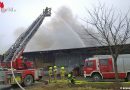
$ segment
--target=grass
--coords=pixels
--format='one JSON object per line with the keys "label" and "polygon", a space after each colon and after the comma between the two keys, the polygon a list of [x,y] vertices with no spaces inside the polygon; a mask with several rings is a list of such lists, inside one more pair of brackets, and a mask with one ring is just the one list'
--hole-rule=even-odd
{"label": "grass", "polygon": [[[70,87],[66,84],[64,83],[55,83],[57,84],[53,83],[52,84],[39,86],[37,87],[31,88],[26,90],[107,90],[105,89],[99,89],[85,86],[76,86],[78,85]],[[106,89],[109,90],[111,89]]]}
{"label": "grass", "polygon": [[104,89],[108,88],[106,89],[115,89],[115,90],[120,88],[121,87],[130,87],[130,82],[123,82],[119,83],[111,82],[87,82],[86,85],[89,86],[96,88]]}
{"label": "grass", "polygon": [[29,89],[29,88],[26,90],[119,90],[121,86],[122,87],[130,87],[130,82],[125,82],[117,84],[118,83],[110,82],[92,82],[80,81],[76,81],[76,85],[72,85],[72,86],[69,85],[67,80],[61,81],[63,80],[58,80],[55,84],[54,81],[46,85],[44,83],[38,84],[38,85],[34,87]]}

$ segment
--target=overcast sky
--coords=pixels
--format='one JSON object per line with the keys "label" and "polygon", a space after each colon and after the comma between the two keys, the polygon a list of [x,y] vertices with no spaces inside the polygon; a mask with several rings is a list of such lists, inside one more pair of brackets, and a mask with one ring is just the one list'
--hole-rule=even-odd
{"label": "overcast sky", "polygon": [[[99,2],[100,1],[100,3],[104,3],[105,5],[109,7],[113,6],[116,9],[125,13],[129,10],[130,6],[130,0],[1,0],[0,1],[4,2],[5,8],[12,8],[17,11],[12,12],[10,11],[8,11],[4,13],[0,12],[0,54],[4,53],[8,48],[12,45],[16,38],[16,36],[14,36],[14,32],[15,33],[17,29],[22,28],[26,28],[31,24],[33,20],[35,20],[38,15],[42,12],[43,8],[44,8],[47,6],[52,8],[52,17],[45,19],[45,22],[43,22],[42,26],[46,27],[45,24],[45,23],[50,22],[53,17],[55,16],[55,12],[56,12],[63,6],[65,6],[69,8],[74,16],[75,17],[80,20],[79,18],[84,18],[86,14],[86,12],[85,8],[91,10],[93,6],[98,6]],[[80,40],[76,42],[83,43]],[[85,45],[81,45],[81,47],[83,46]],[[54,45],[53,48],[55,47]]]}

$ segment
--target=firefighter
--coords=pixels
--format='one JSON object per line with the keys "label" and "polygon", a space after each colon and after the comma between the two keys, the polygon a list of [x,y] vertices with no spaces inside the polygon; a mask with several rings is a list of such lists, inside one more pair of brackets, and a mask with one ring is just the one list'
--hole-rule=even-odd
{"label": "firefighter", "polygon": [[54,81],[57,82],[57,66],[54,66],[54,71],[53,69],[54,75]]}
{"label": "firefighter", "polygon": [[68,78],[68,82],[71,84],[75,84],[75,78],[72,73],[73,72],[70,72],[67,77]]}
{"label": "firefighter", "polygon": [[64,80],[65,78],[65,74],[66,72],[63,66],[62,68],[61,66],[60,73],[61,80]]}
{"label": "firefighter", "polygon": [[53,70],[52,72],[52,67],[49,67],[49,72],[48,70],[49,76],[49,84],[52,80],[52,77],[53,73],[52,75]]}

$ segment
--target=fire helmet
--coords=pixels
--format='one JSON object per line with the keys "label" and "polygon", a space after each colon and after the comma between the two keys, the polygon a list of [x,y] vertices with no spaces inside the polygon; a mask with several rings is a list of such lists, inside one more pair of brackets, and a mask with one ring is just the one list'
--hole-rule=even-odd
{"label": "fire helmet", "polygon": [[57,66],[54,66],[54,68],[57,68]]}
{"label": "fire helmet", "polygon": [[52,67],[49,67],[49,69],[52,69]]}
{"label": "fire helmet", "polygon": [[64,69],[64,67],[61,67],[61,69]]}

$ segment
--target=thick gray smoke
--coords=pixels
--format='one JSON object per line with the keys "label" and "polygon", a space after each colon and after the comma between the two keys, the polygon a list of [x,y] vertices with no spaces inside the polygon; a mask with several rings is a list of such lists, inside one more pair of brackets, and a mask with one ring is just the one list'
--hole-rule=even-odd
{"label": "thick gray smoke", "polygon": [[[33,38],[31,40],[27,46],[26,50],[24,51],[33,51],[46,50],[63,49],[74,48],[85,47],[85,46],[84,42],[85,43],[81,38],[80,34],[76,33],[78,32],[82,32],[83,30],[81,26],[74,15],[73,15],[71,10],[66,7],[61,7],[57,12],[53,12],[51,13],[55,16],[47,23],[44,23],[44,25],[40,27],[40,28]],[[14,34],[15,34],[16,38],[17,37],[26,29],[24,28],[20,28],[16,30]]]}

